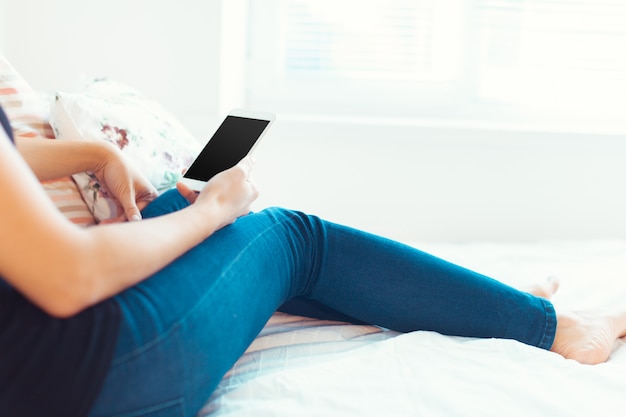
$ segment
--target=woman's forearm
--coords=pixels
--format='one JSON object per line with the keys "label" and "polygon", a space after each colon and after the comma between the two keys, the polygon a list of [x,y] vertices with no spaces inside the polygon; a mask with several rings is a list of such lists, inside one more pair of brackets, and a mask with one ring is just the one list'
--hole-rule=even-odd
{"label": "woman's forearm", "polygon": [[[76,250],[85,254],[74,258],[83,259],[81,267],[76,269],[81,273],[76,274],[71,296],[66,295],[64,303],[56,308],[56,315],[70,316],[89,306],[116,294],[148,277],[158,271],[209,236],[220,226],[218,221],[210,220],[223,218],[216,203],[214,210],[201,210],[193,206],[168,215],[144,220],[140,222],[123,223],[84,229],[82,238],[76,240]],[[60,283],[63,278],[59,277]]]}
{"label": "woman's forearm", "polygon": [[[80,274],[75,274],[76,284],[71,286],[74,297],[65,297],[65,304],[60,304],[56,314],[61,315],[72,315],[93,304],[118,293],[153,274],[211,235],[217,230],[233,222],[239,217],[250,212],[250,205],[258,194],[256,187],[249,180],[252,163],[247,157],[236,166],[219,174],[213,178],[199,195],[179,183],[179,191],[194,203],[179,211],[166,215],[137,222],[114,224],[96,228],[82,229],[82,237],[70,241],[79,252],[73,259],[83,260]],[[67,282],[61,275],[57,282]]]}
{"label": "woman's forearm", "polygon": [[[210,198],[202,205],[189,207],[171,215],[139,222],[115,224],[84,229],[71,224],[60,214],[39,185],[36,178],[6,139],[0,137],[0,188],[4,196],[0,201],[0,227],[3,237],[0,241],[0,275],[32,301],[50,314],[61,317],[70,316],[144,279],[210,235],[224,218],[217,202]],[[23,150],[43,178],[66,174],[90,168],[97,161],[100,147],[91,147],[89,143],[68,142],[50,146],[25,142]],[[66,168],[62,170],[53,169],[58,158]],[[43,139],[31,142],[48,142]],[[89,155],[84,158],[82,151]]]}
{"label": "woman's forearm", "polygon": [[22,156],[40,181],[52,180],[81,172],[93,170],[101,160],[105,158],[108,153],[112,152],[113,145],[106,142],[85,141],[73,140],[69,141],[16,138],[16,145]]}
{"label": "woman's forearm", "polygon": [[[190,190],[182,189],[184,195],[195,203],[177,212],[148,220],[108,225],[85,229],[77,227],[65,219],[47,196],[30,170],[7,139],[0,137],[0,188],[4,197],[0,200],[0,275],[11,285],[49,314],[61,317],[68,317],[145,279],[221,228],[250,210],[250,205],[257,195],[256,187],[248,180],[252,164],[247,158],[236,166],[215,176],[198,196]],[[117,176],[133,176],[132,168],[126,167],[115,148],[111,148],[109,163],[104,163],[106,169],[98,169],[98,151],[83,148],[90,157],[76,156],[77,161],[73,162],[69,159],[80,146],[73,142],[74,146],[55,146],[52,152],[39,156],[36,147],[25,150],[43,177],[62,171],[49,167],[58,158],[67,163],[64,173],[87,168],[94,164],[102,176],[110,179],[112,184],[122,184]],[[130,194],[135,195],[137,181],[130,181]],[[57,151],[65,148],[69,154],[61,155]]]}

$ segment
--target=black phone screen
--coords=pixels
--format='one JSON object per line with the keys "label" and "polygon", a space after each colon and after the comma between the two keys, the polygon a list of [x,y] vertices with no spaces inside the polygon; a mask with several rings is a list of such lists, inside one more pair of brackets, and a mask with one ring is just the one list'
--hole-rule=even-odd
{"label": "black phone screen", "polygon": [[270,121],[236,116],[227,116],[215,133],[184,175],[187,178],[204,181],[207,181],[215,175],[224,170],[231,168],[247,155],[268,125]]}

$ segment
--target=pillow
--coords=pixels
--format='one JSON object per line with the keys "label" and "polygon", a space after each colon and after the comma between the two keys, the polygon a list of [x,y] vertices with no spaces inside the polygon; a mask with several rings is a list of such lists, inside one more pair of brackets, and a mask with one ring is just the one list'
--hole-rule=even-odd
{"label": "pillow", "polygon": [[71,177],[67,177],[60,179],[51,181],[47,181],[42,183],[48,194],[57,207],[64,215],[75,223],[82,225],[91,225],[95,224],[95,220],[91,213],[87,208],[85,202],[82,198],[81,193],[78,192],[76,184]]}
{"label": "pillow", "polygon": [[[57,140],[75,139],[92,140],[97,141],[102,140],[115,144],[149,181],[160,191],[173,187],[180,177],[183,169],[190,165],[200,148],[200,142],[181,125],[175,117],[155,102],[147,99],[138,92],[119,82],[106,78],[92,81],[81,92],[75,93],[57,92],[53,101],[50,119]],[[122,214],[120,206],[108,195],[106,189],[87,173],[74,175],[74,179],[80,186],[80,191],[97,221],[102,221],[112,219]]]}
{"label": "pillow", "polygon": [[34,137],[55,138],[48,120],[49,110],[49,105],[43,94],[35,92],[30,86],[17,72],[5,58],[0,55],[0,103],[10,119],[15,136],[28,137]]}
{"label": "pillow", "polygon": [[[42,95],[33,90],[30,86],[4,57],[0,55],[0,104],[5,111],[11,123],[15,137],[30,138],[27,140],[45,140],[54,139],[54,134],[48,121],[50,102]],[[73,223],[83,226],[95,225],[95,220],[82,198],[82,196],[72,178],[67,177],[58,180],[43,182],[42,186],[60,211]]]}

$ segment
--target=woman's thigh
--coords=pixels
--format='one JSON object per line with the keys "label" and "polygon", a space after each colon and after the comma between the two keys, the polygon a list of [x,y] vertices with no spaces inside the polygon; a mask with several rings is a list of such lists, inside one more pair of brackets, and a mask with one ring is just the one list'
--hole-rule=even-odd
{"label": "woman's thigh", "polygon": [[[91,416],[108,415],[122,416],[146,409],[147,416],[174,415],[181,409],[191,416],[201,407],[224,374],[242,354],[273,313],[295,290],[291,279],[298,274],[293,270],[300,262],[293,259],[293,251],[283,245],[287,212],[280,210],[268,210],[240,218],[233,224],[224,228],[153,276],[115,297],[124,313],[115,354],[110,370]],[[174,191],[161,197],[145,210],[144,216],[148,217],[181,208],[187,203]]]}

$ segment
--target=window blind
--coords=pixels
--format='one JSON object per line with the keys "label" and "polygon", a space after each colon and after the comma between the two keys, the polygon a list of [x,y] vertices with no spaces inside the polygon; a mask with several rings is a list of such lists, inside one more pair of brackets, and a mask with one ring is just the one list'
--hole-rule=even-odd
{"label": "window blind", "polygon": [[418,0],[414,1],[396,0],[379,1],[347,0],[340,1],[332,0],[290,0],[285,3],[284,9],[286,24],[282,38],[285,70],[289,76],[300,76],[304,75],[343,79],[350,78],[383,79],[426,79],[432,77],[433,63],[433,0]]}
{"label": "window blind", "polygon": [[589,107],[590,103],[595,108],[602,107],[606,111],[612,111],[611,106],[623,103],[626,96],[626,2],[619,0],[482,0],[477,4],[478,20],[476,30],[481,41],[477,72],[479,76],[477,90],[480,95],[506,102],[516,102],[534,106],[559,105]]}
{"label": "window blind", "polygon": [[626,1],[620,0],[256,0],[249,0],[258,7],[252,7],[251,66],[255,70],[249,79],[248,91],[250,104],[294,112],[366,113],[384,116],[459,118],[501,122],[561,122],[570,120],[626,125]]}

